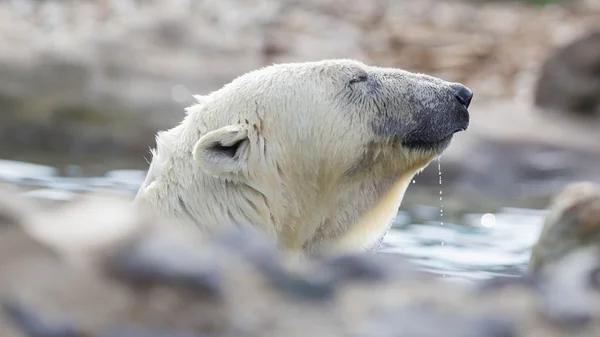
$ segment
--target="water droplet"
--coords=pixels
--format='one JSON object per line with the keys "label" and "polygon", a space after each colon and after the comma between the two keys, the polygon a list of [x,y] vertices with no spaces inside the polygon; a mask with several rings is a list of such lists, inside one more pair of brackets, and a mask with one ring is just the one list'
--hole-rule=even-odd
{"label": "water droplet", "polygon": [[496,222],[495,215],[490,213],[487,213],[482,216],[480,221],[482,226],[487,227],[489,228],[494,226]]}
{"label": "water droplet", "polygon": [[[438,172],[439,176],[440,192],[439,191],[440,199],[440,225],[443,226],[444,226],[443,217],[443,199],[442,194],[443,194],[441,186],[442,184],[442,179],[441,164],[441,160],[442,159],[438,158]],[[442,241],[441,244],[443,246],[446,244]],[[443,275],[444,279],[446,276],[444,273]]]}

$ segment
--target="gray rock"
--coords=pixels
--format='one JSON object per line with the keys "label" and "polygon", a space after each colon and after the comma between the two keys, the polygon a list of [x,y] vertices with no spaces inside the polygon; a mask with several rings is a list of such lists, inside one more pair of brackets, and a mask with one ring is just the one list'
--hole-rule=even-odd
{"label": "gray rock", "polygon": [[541,107],[568,113],[600,117],[600,31],[593,31],[561,48],[548,58],[542,67],[535,91],[535,103]]}
{"label": "gray rock", "polygon": [[[405,268],[409,263],[399,255],[362,254],[327,256],[306,256],[280,251],[260,233],[243,229],[209,235],[175,228],[155,217],[124,206],[128,201],[114,197],[88,196],[52,209],[36,209],[16,195],[0,194],[0,250],[0,296],[3,306],[0,312],[0,333],[7,337],[27,336],[44,337],[134,337],[321,336],[436,337],[441,335],[453,337],[503,337],[600,335],[599,325],[593,323],[600,319],[600,289],[594,281],[600,267],[600,256],[597,249],[575,249],[563,259],[553,261],[544,273],[511,280],[493,280],[476,288],[450,282]],[[105,214],[101,218],[90,214]],[[80,231],[83,224],[88,231]]]}

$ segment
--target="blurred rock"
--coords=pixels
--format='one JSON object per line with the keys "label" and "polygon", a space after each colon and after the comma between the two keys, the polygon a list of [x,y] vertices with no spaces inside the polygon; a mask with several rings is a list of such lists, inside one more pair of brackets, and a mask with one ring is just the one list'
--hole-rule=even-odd
{"label": "blurred rock", "polygon": [[583,247],[593,247],[600,248],[600,185],[587,182],[582,182],[569,185],[556,194],[549,206],[550,213],[546,216],[540,237],[533,250],[528,268],[530,272],[536,273],[551,267],[557,261],[576,250]]}
{"label": "blurred rock", "polygon": [[538,106],[563,112],[569,112],[583,115],[600,117],[600,30],[587,34],[555,52],[543,65],[535,93],[535,102]]}
{"label": "blurred rock", "polygon": [[39,202],[40,204],[48,206],[56,206],[61,204],[67,202],[74,200],[78,195],[74,192],[66,190],[62,190],[45,188],[46,189],[37,189],[33,190],[23,193],[23,196],[33,199]]}
{"label": "blurred rock", "polygon": [[473,287],[432,277],[419,272],[398,254],[366,254],[311,257],[279,252],[273,244],[257,232],[244,230],[208,236],[174,227],[147,214],[135,211],[127,200],[96,195],[48,210],[37,210],[15,195],[0,193],[0,334],[6,337],[29,336],[107,336],[114,337],[137,336],[177,337],[224,336],[349,336],[463,337],[595,336],[600,334],[600,291],[597,280],[600,252],[580,249],[553,263],[554,267],[538,277],[496,278]]}

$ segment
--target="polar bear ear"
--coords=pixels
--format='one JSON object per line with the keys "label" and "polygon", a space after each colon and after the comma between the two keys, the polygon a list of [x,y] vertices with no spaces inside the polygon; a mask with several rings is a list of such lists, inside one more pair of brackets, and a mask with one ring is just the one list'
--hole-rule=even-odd
{"label": "polar bear ear", "polygon": [[246,166],[247,162],[248,133],[246,128],[241,125],[230,125],[207,133],[198,140],[193,149],[193,157],[197,164],[205,171],[210,174],[217,176],[229,176],[240,172]]}

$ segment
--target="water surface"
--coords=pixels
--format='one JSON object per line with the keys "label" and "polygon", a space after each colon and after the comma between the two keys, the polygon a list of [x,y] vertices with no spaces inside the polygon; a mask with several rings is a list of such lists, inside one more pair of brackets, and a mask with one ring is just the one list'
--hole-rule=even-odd
{"label": "water surface", "polygon": [[[525,269],[531,249],[541,230],[544,212],[539,210],[504,207],[500,204],[493,206],[494,211],[483,211],[454,212],[446,207],[441,211],[441,205],[461,196],[444,194],[440,202],[440,187],[424,189],[418,185],[418,176],[407,192],[407,196],[414,194],[430,196],[415,203],[408,197],[401,207],[393,226],[385,238],[382,247],[382,252],[404,255],[417,264],[424,270],[445,277],[466,280],[478,280],[496,276],[517,276]],[[0,181],[15,184],[26,189],[27,193],[50,199],[70,199],[79,192],[103,188],[111,188],[133,197],[145,176],[146,163],[142,161],[114,160],[91,161],[87,158],[47,158],[38,156],[36,160],[45,164],[27,162],[25,157],[18,160],[0,160]]]}

